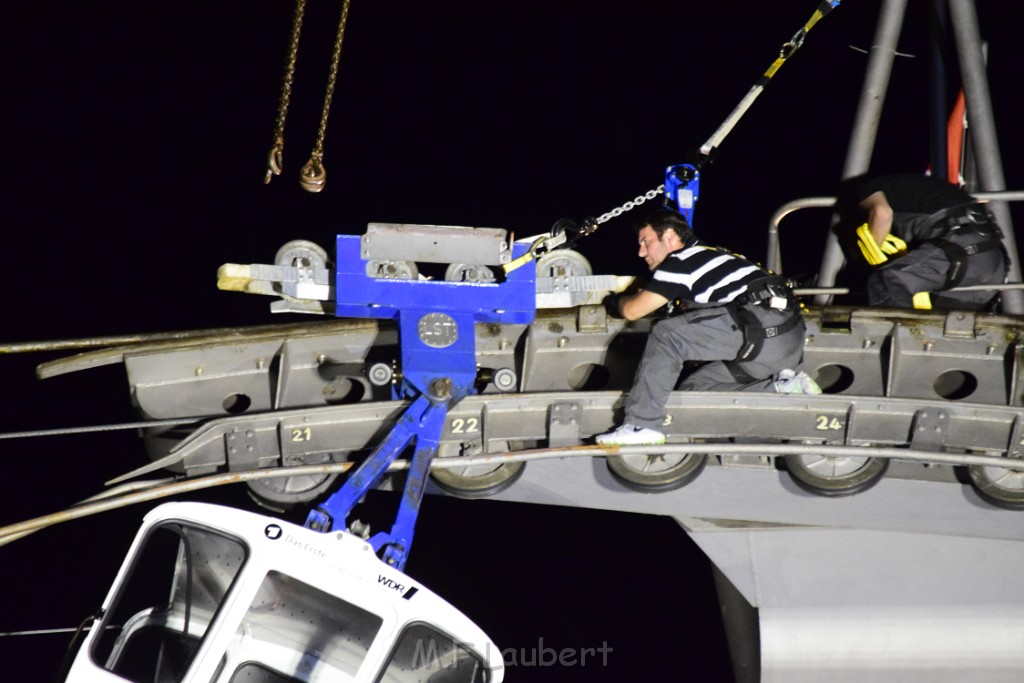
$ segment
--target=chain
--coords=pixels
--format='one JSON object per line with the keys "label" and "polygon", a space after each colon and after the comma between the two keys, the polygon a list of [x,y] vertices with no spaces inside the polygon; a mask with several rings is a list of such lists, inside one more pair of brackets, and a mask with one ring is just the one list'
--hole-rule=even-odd
{"label": "chain", "polygon": [[297,0],[296,4],[285,72],[279,102],[272,147],[268,155],[268,167],[264,181],[266,185],[271,181],[274,175],[280,175],[283,164],[283,154],[285,122],[291,95],[301,30],[306,0]]}
{"label": "chain", "polygon": [[322,161],[328,117],[336,81],[345,29],[350,5],[349,0],[344,0],[337,34],[334,46],[320,123],[313,151],[308,162],[303,167],[300,174],[300,183],[304,190],[317,193],[323,189],[326,179],[326,172]]}
{"label": "chain", "polygon": [[664,184],[657,187],[610,211],[600,216],[596,219],[596,224],[600,225],[611,219],[619,216],[625,212],[634,209],[651,200],[663,193],[665,188]]}

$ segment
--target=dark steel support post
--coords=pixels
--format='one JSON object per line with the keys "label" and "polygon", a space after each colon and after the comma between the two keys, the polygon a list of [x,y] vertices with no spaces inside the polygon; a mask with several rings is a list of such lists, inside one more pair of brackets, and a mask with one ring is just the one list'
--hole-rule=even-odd
{"label": "dark steel support post", "polygon": [[[951,0],[949,5],[964,86],[968,118],[971,127],[974,152],[980,183],[980,190],[984,192],[998,192],[1006,189],[1005,181],[997,138],[976,11],[973,0]],[[1021,270],[1012,221],[1008,205],[1003,202],[993,202],[990,207],[1003,232],[1003,243],[1011,260],[1008,276],[1011,282],[1021,282]],[[1002,312],[1014,314],[1024,313],[1024,291],[1010,290],[1002,294]]]}
{"label": "dark steel support post", "polygon": [[[882,110],[907,4],[907,0],[885,0],[881,11],[874,42],[871,48],[865,80],[842,175],[843,179],[867,172],[873,151]],[[830,231],[827,237],[817,283],[818,287],[832,287],[835,283],[836,276],[844,263],[844,257],[835,233]],[[819,295],[815,297],[816,303],[827,304],[830,295]]]}
{"label": "dark steel support post", "polygon": [[932,0],[928,18],[929,42],[930,80],[929,122],[931,149],[931,172],[934,177],[949,179],[947,122],[949,115],[947,67],[946,62],[949,40],[949,30],[948,11],[946,0]]}

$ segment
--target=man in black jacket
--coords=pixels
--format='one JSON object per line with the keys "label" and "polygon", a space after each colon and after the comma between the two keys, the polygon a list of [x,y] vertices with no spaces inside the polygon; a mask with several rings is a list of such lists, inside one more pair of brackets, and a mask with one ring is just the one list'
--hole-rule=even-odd
{"label": "man in black jacket", "polygon": [[983,310],[993,304],[999,292],[995,290],[955,292],[945,291],[960,286],[1004,283],[1009,262],[1001,243],[1002,233],[987,209],[966,192],[940,179],[917,174],[900,174],[876,177],[860,176],[844,181],[839,190],[836,205],[841,219],[836,227],[842,231],[855,230],[857,244],[871,270],[867,276],[868,304],[875,306]]}

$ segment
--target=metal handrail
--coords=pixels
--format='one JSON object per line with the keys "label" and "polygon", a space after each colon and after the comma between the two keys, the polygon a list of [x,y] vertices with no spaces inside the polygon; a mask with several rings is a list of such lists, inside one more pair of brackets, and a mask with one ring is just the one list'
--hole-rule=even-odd
{"label": "metal handrail", "polygon": [[837,197],[810,197],[791,201],[783,205],[774,212],[770,220],[766,264],[768,268],[777,274],[782,274],[782,269],[779,239],[779,224],[784,217],[798,210],[806,208],[822,208],[834,206]]}
{"label": "metal handrail", "polygon": [[[772,214],[769,225],[766,264],[769,269],[778,274],[783,274],[781,259],[779,237],[779,224],[784,217],[799,210],[809,208],[827,208],[835,205],[836,197],[809,197],[793,200],[783,205]],[[1024,201],[1024,189],[1015,191],[980,192],[973,195],[978,201],[1003,201],[1007,202]]]}

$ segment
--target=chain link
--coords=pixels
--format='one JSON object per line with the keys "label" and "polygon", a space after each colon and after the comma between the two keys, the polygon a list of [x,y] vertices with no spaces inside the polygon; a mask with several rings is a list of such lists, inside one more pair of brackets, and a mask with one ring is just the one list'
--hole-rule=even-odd
{"label": "chain link", "polygon": [[326,171],[323,164],[324,143],[331,102],[335,87],[345,29],[350,5],[349,0],[344,0],[336,38],[333,50],[324,101],[321,113],[320,123],[314,147],[309,160],[302,168],[300,174],[300,185],[309,192],[318,192],[322,190],[326,181]]}
{"label": "chain link", "polygon": [[321,118],[313,153],[322,157],[330,106],[336,82],[345,30],[350,4],[349,0],[344,0],[336,39],[334,44],[324,102],[321,114]]}
{"label": "chain link", "polygon": [[600,216],[596,219],[596,223],[599,225],[604,223],[611,219],[619,216],[625,212],[633,209],[653,199],[663,193],[665,188],[664,184],[657,187],[610,211]]}
{"label": "chain link", "polygon": [[270,182],[274,175],[280,175],[283,164],[284,128],[293,86],[295,69],[306,0],[297,0],[288,51],[286,67],[279,102],[272,147],[268,155],[268,168],[264,180],[265,184]]}

